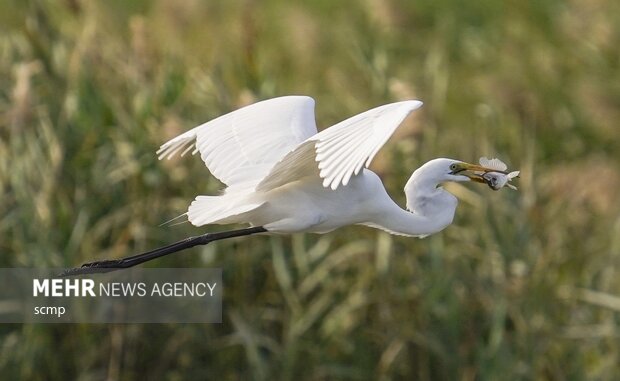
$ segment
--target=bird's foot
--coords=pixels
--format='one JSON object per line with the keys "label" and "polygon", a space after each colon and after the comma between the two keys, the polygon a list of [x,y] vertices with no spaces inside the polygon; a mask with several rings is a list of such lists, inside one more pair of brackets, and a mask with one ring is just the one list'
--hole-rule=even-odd
{"label": "bird's foot", "polygon": [[86,263],[78,267],[65,270],[64,272],[60,274],[61,277],[70,276],[98,273],[105,273],[113,271],[122,268],[122,260],[100,260],[102,261],[97,261]]}

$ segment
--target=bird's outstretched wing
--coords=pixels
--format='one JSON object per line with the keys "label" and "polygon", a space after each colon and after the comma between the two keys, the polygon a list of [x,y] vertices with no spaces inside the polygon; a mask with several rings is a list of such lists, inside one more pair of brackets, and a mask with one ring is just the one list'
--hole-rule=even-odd
{"label": "bird's outstretched wing", "polygon": [[357,175],[363,167],[368,167],[376,154],[408,114],[422,106],[422,102],[415,100],[410,100],[384,105],[354,116],[335,125],[309,138],[278,162],[264,179],[257,185],[256,190],[264,190],[273,189],[294,180],[317,172],[323,180],[323,186],[336,190],[341,185],[346,186],[352,176]]}
{"label": "bird's outstretched wing", "polygon": [[193,149],[192,154],[199,152],[202,159],[213,175],[230,187],[253,185],[265,177],[271,168],[289,152],[317,132],[314,115],[314,100],[306,96],[285,96],[255,103],[219,117],[192,129],[163,144],[157,152],[159,159],[171,158],[179,153],[183,155]]}

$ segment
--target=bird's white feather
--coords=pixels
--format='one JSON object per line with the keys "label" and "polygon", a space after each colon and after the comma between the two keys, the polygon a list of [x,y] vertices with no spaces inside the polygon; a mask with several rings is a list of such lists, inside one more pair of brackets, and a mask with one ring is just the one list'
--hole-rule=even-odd
{"label": "bird's white feather", "polygon": [[299,146],[277,163],[265,178],[257,185],[256,190],[268,190],[308,175],[311,171],[309,163],[318,167],[318,174],[323,180],[323,186],[335,190],[341,185],[346,186],[352,177],[358,174],[363,167],[368,167],[376,154],[410,112],[422,106],[422,101],[411,100],[384,105],[354,116],[318,133]]}
{"label": "bird's white feather", "polygon": [[316,159],[319,163],[320,175],[323,180],[323,186],[335,189],[341,185],[347,185],[351,177],[358,174],[362,167],[368,167],[376,154],[389,138],[407,115],[412,111],[422,106],[422,102],[413,100],[383,105],[352,117],[329,128],[320,132],[310,139],[316,141]]}
{"label": "bird's white feather", "polygon": [[316,154],[314,141],[306,141],[290,152],[272,168],[268,175],[257,185],[255,190],[258,192],[265,192],[279,187],[292,182],[297,181],[310,176],[319,178],[319,171],[317,163],[315,159]]}
{"label": "bird's white feather", "polygon": [[231,223],[226,220],[238,216],[256,209],[265,203],[263,202],[244,202],[245,195],[226,194],[219,196],[197,196],[188,209],[187,216],[189,221],[195,226],[200,226],[208,224],[221,223]]}
{"label": "bird's white feather", "polygon": [[304,96],[287,96],[267,100],[250,105],[205,123],[163,144],[157,152],[159,159],[171,158],[179,153],[184,154],[193,148],[193,154],[198,152],[212,174],[230,187],[254,185],[266,175],[276,162],[306,139],[316,134],[316,126],[314,116],[314,99]]}
{"label": "bird's white feather", "polygon": [[395,235],[407,237],[416,237],[421,239],[426,237],[430,235],[428,234],[409,234],[402,232],[398,232],[385,227],[379,224],[373,223],[362,223],[358,225],[361,225],[366,226],[384,231],[392,235]]}

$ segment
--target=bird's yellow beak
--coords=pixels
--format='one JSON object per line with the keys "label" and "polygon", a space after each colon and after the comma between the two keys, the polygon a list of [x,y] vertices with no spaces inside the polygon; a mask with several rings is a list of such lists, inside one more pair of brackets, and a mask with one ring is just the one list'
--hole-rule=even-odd
{"label": "bird's yellow beak", "polygon": [[482,176],[488,172],[496,172],[506,174],[509,172],[501,171],[494,169],[485,167],[480,165],[462,162],[460,163],[456,163],[452,165],[450,174],[455,175],[459,175],[468,177],[472,181],[486,184],[487,182]]}

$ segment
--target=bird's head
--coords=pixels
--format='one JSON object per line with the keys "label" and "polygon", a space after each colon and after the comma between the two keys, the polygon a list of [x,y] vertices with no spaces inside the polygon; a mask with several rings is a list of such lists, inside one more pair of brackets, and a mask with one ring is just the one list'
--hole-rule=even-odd
{"label": "bird's head", "polygon": [[454,212],[454,208],[455,204],[451,203],[447,206],[438,202],[430,203],[424,201],[426,197],[439,194],[446,195],[442,192],[436,194],[436,189],[442,184],[448,182],[463,182],[472,181],[487,184],[487,180],[483,176],[489,172],[502,172],[498,169],[488,168],[482,165],[472,164],[457,160],[444,158],[439,158],[429,161],[423,165],[414,172],[404,188],[407,198],[407,209],[413,211],[421,211],[427,213],[438,213],[429,211],[433,208],[441,210],[441,208]]}
{"label": "bird's head", "polygon": [[445,182],[461,182],[472,181],[487,184],[487,180],[484,179],[482,175],[488,172],[494,172],[507,173],[493,168],[488,168],[477,164],[473,164],[457,160],[444,158],[439,158],[427,162],[414,173],[414,178],[423,179],[439,184]]}

